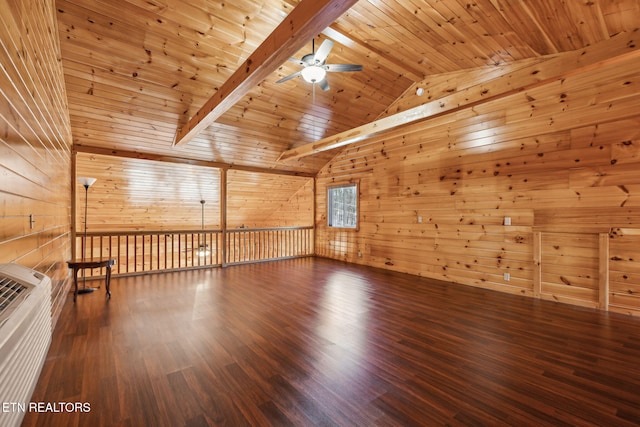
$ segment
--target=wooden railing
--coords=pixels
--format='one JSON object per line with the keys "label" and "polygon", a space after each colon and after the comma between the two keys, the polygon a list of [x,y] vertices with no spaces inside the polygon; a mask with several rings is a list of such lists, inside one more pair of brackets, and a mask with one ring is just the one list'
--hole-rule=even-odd
{"label": "wooden railing", "polygon": [[[116,263],[111,274],[128,274],[193,268],[220,265],[222,260],[220,247],[221,239],[221,230],[213,230],[197,231],[191,230],[136,231],[94,232],[87,233],[87,242],[85,256],[89,258],[100,257],[110,257],[116,259]],[[77,258],[83,255],[84,235],[77,235]],[[105,272],[94,273],[99,275]]]}
{"label": "wooden railing", "polygon": [[[84,252],[86,258],[108,257],[116,259],[116,264],[112,270],[112,275],[124,275],[219,266],[229,264],[238,264],[299,257],[314,255],[313,227],[292,227],[288,228],[241,229],[227,230],[223,248],[223,230],[206,230],[202,231],[190,230],[88,232],[85,252],[84,235],[78,234],[76,240],[76,254],[79,259]],[[105,272],[98,269],[87,273],[88,277],[102,276]]]}
{"label": "wooden railing", "polygon": [[289,228],[247,229],[240,229],[226,230],[226,264],[237,264],[300,257],[314,254],[313,227],[293,227]]}

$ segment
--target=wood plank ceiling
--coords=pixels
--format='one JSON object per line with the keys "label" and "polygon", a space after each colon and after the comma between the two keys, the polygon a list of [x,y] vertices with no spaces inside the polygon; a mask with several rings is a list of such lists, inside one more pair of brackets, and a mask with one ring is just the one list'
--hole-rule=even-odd
{"label": "wood plank ceiling", "polygon": [[[239,166],[314,174],[335,155],[335,150],[284,162],[276,161],[284,151],[360,126],[384,116],[399,98],[406,100],[418,86],[426,86],[438,74],[445,79],[448,74],[481,67],[490,69],[589,46],[621,32],[634,30],[640,21],[640,0],[563,1],[443,0],[361,0],[315,39],[316,47],[327,37],[336,42],[327,62],[363,64],[362,72],[328,74],[330,89],[325,92],[298,78],[279,84],[275,81],[299,70],[300,66],[287,61],[187,145],[171,146],[177,130],[183,126],[297,5],[296,0],[241,0],[230,2],[199,0],[60,0],[56,1],[62,56],[74,143],[79,150],[135,152],[193,159]],[[442,84],[437,89],[443,96],[455,89],[456,84]],[[297,59],[312,51],[312,41],[294,55]]]}

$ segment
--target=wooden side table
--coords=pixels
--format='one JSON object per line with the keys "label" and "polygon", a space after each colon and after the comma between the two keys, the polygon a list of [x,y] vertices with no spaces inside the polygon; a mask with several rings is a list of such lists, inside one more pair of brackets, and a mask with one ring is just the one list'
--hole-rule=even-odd
{"label": "wooden side table", "polygon": [[102,268],[102,267],[106,268],[105,282],[107,299],[111,297],[110,287],[111,267],[116,264],[116,260],[113,258],[91,258],[86,260],[79,259],[67,261],[68,266],[73,270],[74,284],[75,288],[73,301],[76,302],[78,291],[78,271],[82,269]]}

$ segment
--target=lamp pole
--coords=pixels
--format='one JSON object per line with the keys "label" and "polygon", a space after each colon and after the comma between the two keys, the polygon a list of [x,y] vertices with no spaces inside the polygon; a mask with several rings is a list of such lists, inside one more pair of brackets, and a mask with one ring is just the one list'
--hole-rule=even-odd
{"label": "lamp pole", "polygon": [[[85,203],[84,226],[84,236],[82,246],[82,262],[84,263],[86,259],[87,233],[87,226],[88,204],[88,189],[98,180],[95,178],[81,177],[77,179],[83,186],[85,189]],[[79,294],[92,293],[95,289],[93,288],[86,288],[86,273],[83,268],[83,288],[77,291]]]}
{"label": "lamp pole", "polygon": [[85,183],[83,185],[85,189],[85,204],[84,225],[84,234],[83,243],[82,260],[84,263],[86,255],[87,233],[87,225],[88,203],[88,194],[89,184]]}

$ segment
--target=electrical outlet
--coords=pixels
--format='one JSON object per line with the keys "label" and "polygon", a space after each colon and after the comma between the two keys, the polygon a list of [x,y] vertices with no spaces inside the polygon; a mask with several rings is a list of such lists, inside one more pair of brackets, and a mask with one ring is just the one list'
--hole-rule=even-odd
{"label": "electrical outlet", "polygon": [[510,281],[510,273],[506,272],[503,275],[504,280],[506,281]]}
{"label": "electrical outlet", "polygon": [[362,252],[360,251],[359,250],[357,254],[358,258],[362,258]]}
{"label": "electrical outlet", "polygon": [[504,225],[506,226],[510,226],[511,224],[511,217],[504,217]]}
{"label": "electrical outlet", "polygon": [[417,218],[417,222],[420,223],[424,222],[423,221],[423,217],[422,216],[418,216]]}

